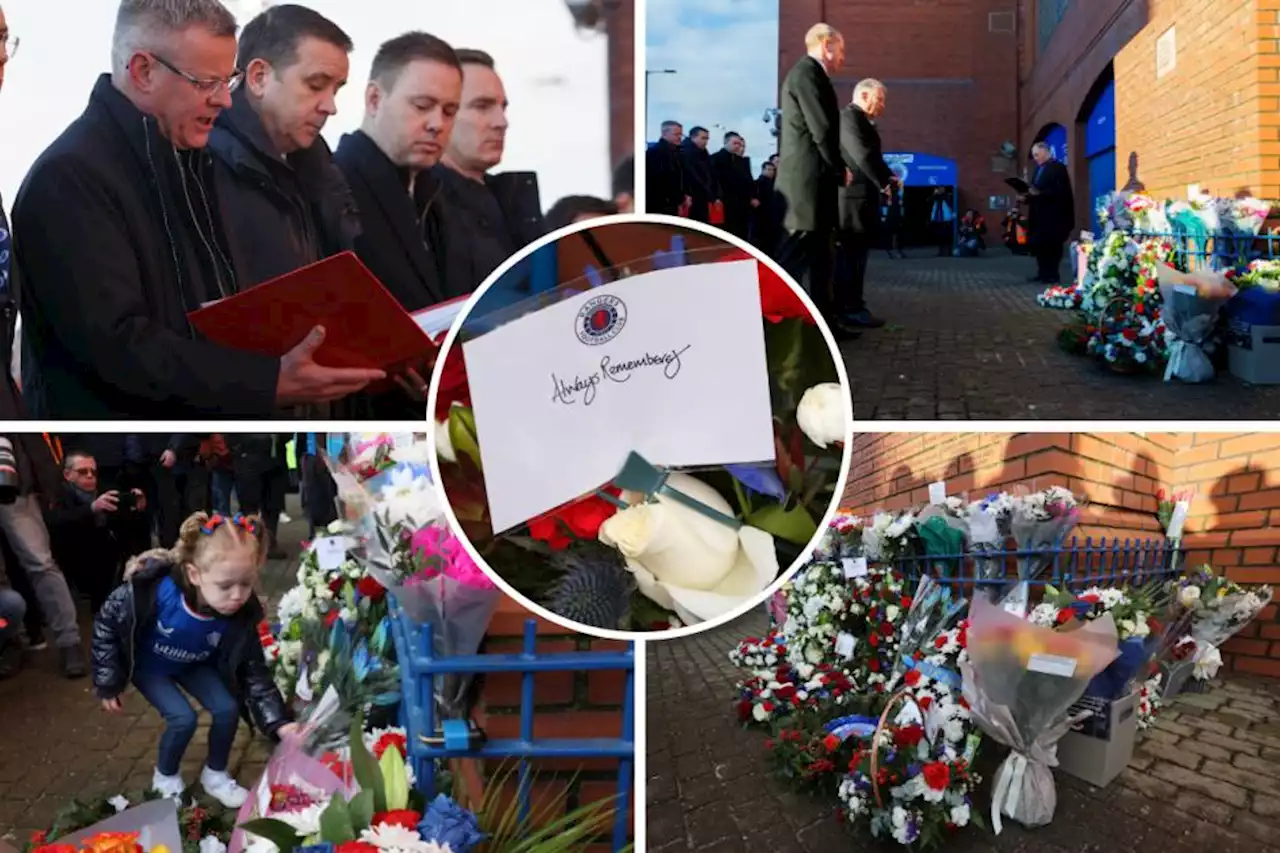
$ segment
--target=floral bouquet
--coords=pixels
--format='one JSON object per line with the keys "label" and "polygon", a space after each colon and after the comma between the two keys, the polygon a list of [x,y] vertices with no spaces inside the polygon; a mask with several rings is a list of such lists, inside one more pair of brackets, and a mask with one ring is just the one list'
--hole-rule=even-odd
{"label": "floral bouquet", "polygon": [[[462,347],[451,346],[441,371],[434,413],[441,480],[463,531],[488,563],[525,596],[577,623],[614,630],[659,630],[716,618],[754,598],[776,580],[782,566],[792,563],[818,531],[818,522],[833,500],[851,409],[829,348],[800,297],[764,264],[759,266],[760,302],[774,422],[774,455],[764,464],[727,465],[703,470],[657,471],[667,491],[633,489],[621,478],[510,531],[493,531],[484,485],[480,450]],[[713,262],[740,262],[750,256],[716,250]],[[690,508],[690,501],[670,497],[673,490],[710,512]]]}
{"label": "floral bouquet", "polygon": [[[939,638],[963,615],[967,601],[954,593],[949,585],[941,584],[926,576],[921,578],[914,595],[904,599],[907,610],[899,628],[897,655],[893,667],[893,683],[907,675],[908,670],[916,669],[927,656],[942,648],[938,643]],[[957,675],[954,686],[958,687],[959,680]]]}
{"label": "floral bouquet", "polygon": [[932,569],[940,576],[946,578],[957,574],[963,561],[962,557],[965,539],[964,509],[967,505],[962,498],[948,497],[942,505],[930,506],[921,511],[915,521],[915,532]]}
{"label": "floral bouquet", "polygon": [[184,849],[177,804],[173,800],[164,798],[121,810],[116,814],[86,828],[67,834],[52,841],[45,839],[39,844],[33,846],[30,853],[178,853]]}
{"label": "floral bouquet", "polygon": [[964,513],[964,528],[967,550],[973,557],[976,576],[979,580],[989,581],[1003,579],[1006,573],[1003,558],[986,555],[1004,550],[1006,541],[1011,532],[1010,519],[1013,507],[1013,500],[1007,493],[999,492],[969,504]]}
{"label": "floral bouquet", "polygon": [[1206,565],[1170,584],[1170,591],[1183,618],[1189,622],[1187,631],[1172,648],[1169,677],[1166,684],[1169,691],[1184,682],[1188,674],[1197,682],[1204,683],[1215,677],[1222,663],[1219,647],[1253,620],[1272,600],[1272,589],[1268,586],[1245,588],[1214,572],[1211,566]]}
{"label": "floral bouquet", "polygon": [[861,542],[863,552],[868,561],[891,564],[911,554],[915,544],[914,533],[916,515],[909,511],[896,516],[890,513],[878,512],[873,516],[871,524],[864,527],[862,531]]}
{"label": "floral bouquet", "polygon": [[1232,281],[1239,290],[1258,289],[1274,294],[1280,293],[1280,260],[1268,259],[1257,259],[1248,263],[1243,272],[1232,277]]}
{"label": "floral bouquet", "polygon": [[1162,487],[1156,492],[1157,508],[1157,518],[1163,530],[1168,531],[1172,521],[1174,512],[1180,502],[1190,502],[1194,497],[1194,491],[1187,491],[1167,493]]}
{"label": "floral bouquet", "polygon": [[963,678],[963,694],[973,718],[986,734],[1013,750],[997,771],[992,799],[992,825],[999,835],[1004,815],[1030,827],[1050,823],[1056,806],[1056,794],[1051,768],[1057,764],[1057,745],[1062,736],[1084,717],[1070,718],[1067,711],[1083,694],[1090,681],[1117,657],[1116,627],[1109,613],[1069,633],[1038,626],[978,596],[971,605],[968,632],[968,660],[959,662]]}
{"label": "floral bouquet", "polygon": [[1165,324],[1169,358],[1165,373],[1165,382],[1175,378],[1194,383],[1203,382],[1213,378],[1214,370],[1209,354],[1214,346],[1213,338],[1221,308],[1238,290],[1223,274],[1205,272],[1185,274],[1161,262],[1157,267],[1158,278],[1163,305],[1162,318]]}
{"label": "floral bouquet", "polygon": [[1052,555],[1037,552],[1056,548],[1079,520],[1081,511],[1073,493],[1063,487],[1052,486],[1044,490],[1012,497],[1010,512],[1010,530],[1020,552],[1028,552],[1018,558],[1018,582],[1009,593],[1005,605],[1011,612],[1026,615],[1029,602],[1029,581],[1037,577],[1052,561]]}
{"label": "floral bouquet", "polygon": [[[149,849],[164,853],[226,853],[227,845],[235,826],[235,814],[219,807],[207,808],[193,800],[187,805],[178,805],[154,791],[128,795],[117,795],[89,803],[73,801],[60,811],[49,829],[33,833],[24,853],[80,853],[84,851],[104,853],[117,842],[129,848],[118,853],[134,853],[134,846],[146,848],[142,840],[141,828],[144,824],[167,834],[170,827],[166,813],[177,807],[176,817],[181,836],[180,846],[171,846],[162,840]],[[121,826],[104,822],[127,812],[134,814]],[[156,810],[149,815],[135,808],[135,804],[147,804]]]}

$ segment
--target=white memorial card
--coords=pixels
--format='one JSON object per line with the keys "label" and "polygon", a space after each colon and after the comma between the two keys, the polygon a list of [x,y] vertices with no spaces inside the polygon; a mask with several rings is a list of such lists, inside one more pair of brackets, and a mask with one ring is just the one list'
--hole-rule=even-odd
{"label": "white memorial card", "polygon": [[868,560],[864,557],[858,557],[856,558],[843,558],[842,562],[845,578],[850,579],[866,576],[868,573]]}
{"label": "white memorial card", "polygon": [[511,321],[463,345],[493,530],[501,533],[611,482],[633,450],[656,467],[683,467],[771,461],[776,457],[757,263],[753,260],[695,265],[648,272],[595,288]]}
{"label": "white memorial card", "polygon": [[835,649],[836,653],[845,659],[850,659],[853,657],[858,641],[854,635],[846,632],[842,632],[836,637]]}
{"label": "white memorial card", "polygon": [[1167,538],[1173,540],[1178,540],[1182,538],[1186,520],[1189,514],[1190,502],[1185,500],[1181,500],[1176,502],[1171,515],[1169,525],[1166,534]]}
{"label": "white memorial card", "polygon": [[348,537],[342,536],[318,538],[313,544],[312,549],[316,555],[318,568],[322,571],[331,571],[339,569],[346,560],[348,549],[354,546],[354,542]]}
{"label": "white memorial card", "polygon": [[945,504],[947,495],[946,490],[946,485],[944,481],[940,481],[929,484],[928,488],[929,500],[930,504],[937,506]]}

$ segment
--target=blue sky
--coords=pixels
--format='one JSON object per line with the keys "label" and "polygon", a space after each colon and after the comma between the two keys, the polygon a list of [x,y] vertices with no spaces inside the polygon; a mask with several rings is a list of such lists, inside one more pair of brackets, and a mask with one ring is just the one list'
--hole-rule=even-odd
{"label": "blue sky", "polygon": [[649,70],[674,69],[679,73],[650,75],[648,105],[645,128],[647,141],[657,139],[662,120],[679,119],[687,130],[697,124],[708,128],[712,133],[711,149],[718,149],[723,132],[734,129],[745,137],[754,169],[777,147],[763,119],[765,109],[776,106],[778,49],[778,0],[647,0],[646,66]]}

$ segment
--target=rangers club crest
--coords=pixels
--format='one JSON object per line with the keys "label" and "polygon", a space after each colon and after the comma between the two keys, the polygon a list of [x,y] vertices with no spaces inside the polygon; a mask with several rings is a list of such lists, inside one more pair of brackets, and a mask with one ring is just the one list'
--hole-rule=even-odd
{"label": "rangers club crest", "polygon": [[615,338],[625,325],[627,317],[626,306],[620,299],[612,295],[605,294],[593,297],[584,304],[576,316],[576,333],[580,341],[591,346],[607,343]]}
{"label": "rangers club crest", "polygon": [[212,632],[208,635],[208,641],[210,646],[215,647],[219,644],[221,637],[221,633],[216,631]]}

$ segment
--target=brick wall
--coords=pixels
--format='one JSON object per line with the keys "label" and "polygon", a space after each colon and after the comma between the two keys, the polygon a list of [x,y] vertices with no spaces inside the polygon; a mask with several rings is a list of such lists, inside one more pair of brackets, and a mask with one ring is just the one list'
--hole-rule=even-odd
{"label": "brick wall", "polygon": [[608,48],[611,162],[614,166],[633,153],[635,144],[634,89],[634,50],[635,0],[614,0],[606,4],[608,11]]}
{"label": "brick wall", "polygon": [[[619,738],[622,733],[625,674],[620,669],[589,672],[549,672],[535,674],[534,699],[535,703],[534,738]],[[537,653],[577,651],[615,651],[625,649],[626,643],[576,634],[530,613],[512,599],[503,596],[488,630],[487,653],[519,653],[523,648],[524,623],[531,617],[537,622]],[[534,806],[545,791],[555,795],[567,791],[569,809],[615,796],[618,761],[614,759],[567,760],[533,760],[532,766],[540,782],[533,795]],[[522,673],[488,673],[482,693],[482,707],[475,716],[491,738],[519,738]],[[625,804],[634,827],[633,797]],[[490,769],[500,764],[490,761]]]}
{"label": "brick wall", "polygon": [[[1280,44],[1277,40],[1280,4],[1275,0],[1088,0],[1072,3],[1052,39],[1040,53],[1035,49],[1035,0],[1020,0],[1021,28],[1020,90],[1021,142],[1024,151],[1042,128],[1055,123],[1067,127],[1071,155],[1070,171],[1076,191],[1078,226],[1087,227],[1090,219],[1087,165],[1083,158],[1083,126],[1092,90],[1112,67],[1116,86],[1117,188],[1130,182],[1130,154],[1136,155],[1136,175],[1156,197],[1183,198],[1190,183],[1224,196],[1245,188],[1262,197],[1280,196],[1280,116],[1276,115],[1280,88]],[[1156,42],[1175,23],[1176,27],[1176,69],[1160,79],[1156,73]]]}
{"label": "brick wall", "polygon": [[994,172],[992,161],[1004,141],[1016,139],[1017,39],[1013,32],[989,32],[990,13],[1014,13],[1017,0],[916,0],[912,3],[885,3],[880,0],[779,0],[779,81],[804,53],[803,35],[812,24],[824,20],[845,34],[847,65],[833,78],[841,107],[849,103],[855,83],[868,76],[883,80],[889,88],[887,111],[878,122],[886,150],[924,152],[957,161],[962,205],[975,207],[989,215],[988,196],[1009,194],[1003,174]]}
{"label": "brick wall", "polygon": [[[880,509],[893,510],[928,502],[927,484],[944,479],[950,494],[968,493],[972,497],[1021,486],[1034,490],[1063,485],[1088,502],[1075,536],[1158,537],[1155,490],[1196,490],[1184,540],[1190,566],[1209,563],[1237,582],[1280,584],[1280,434],[1178,434],[1088,433],[1054,434],[970,433],[947,434],[883,433],[854,436],[854,464],[844,495],[844,505],[863,516]],[[1280,677],[1280,625],[1274,604],[1222,650],[1230,669]]]}

